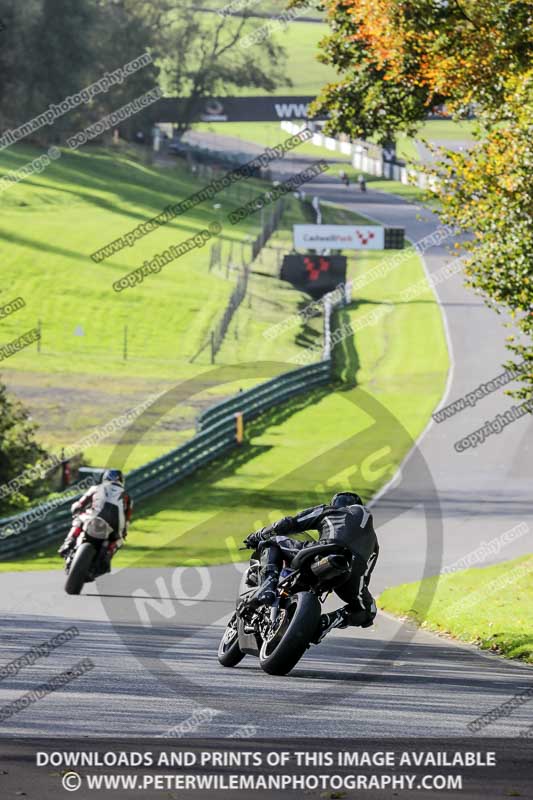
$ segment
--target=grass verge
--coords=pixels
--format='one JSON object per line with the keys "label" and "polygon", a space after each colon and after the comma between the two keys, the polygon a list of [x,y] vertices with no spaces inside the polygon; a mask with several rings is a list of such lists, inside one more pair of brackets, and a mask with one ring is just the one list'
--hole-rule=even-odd
{"label": "grass verge", "polygon": [[[413,620],[420,626],[476,645],[509,658],[517,658],[533,664],[533,556],[529,555],[494,566],[478,568],[428,578],[420,582],[405,584],[388,589],[381,594],[378,600],[379,607],[390,613]],[[418,609],[425,608],[427,595],[434,598],[428,611],[423,619]]]}
{"label": "grass verge", "polygon": [[[426,277],[420,260],[414,252],[398,269],[368,283],[337,321],[357,323],[372,310],[386,303],[388,311],[383,323],[367,324],[340,344],[336,356],[342,378],[336,387],[317,390],[273,410],[247,426],[245,445],[146,502],[136,513],[127,546],[117,559],[116,567],[174,566],[178,564],[214,564],[244,557],[236,550],[245,534],[277,518],[315,504],[348,485],[356,486],[366,499],[391,478],[442,396],[449,364],[440,310],[431,290],[407,302],[401,299],[401,291]],[[221,363],[261,361],[265,358],[258,318],[265,316],[258,303],[271,309],[268,286],[255,284],[251,310],[245,302],[235,317],[221,353]],[[60,569],[60,563],[52,546],[38,553],[0,565],[1,570]],[[349,277],[356,277],[374,268],[386,255],[373,250],[349,260]],[[297,346],[306,346],[316,333],[295,324],[292,335]],[[281,306],[284,314],[294,314],[303,295],[287,289],[293,304]],[[282,358],[288,357],[288,341],[274,339],[270,356],[278,349]],[[373,468],[365,468],[366,459],[379,453],[381,457]],[[286,361],[285,369],[292,369],[296,364]],[[256,278],[271,281],[267,274]],[[238,338],[231,334],[238,325]]]}
{"label": "grass verge", "polygon": [[[135,148],[86,148],[80,153],[65,152],[48,169],[19,183],[0,195],[3,285],[0,289],[0,306],[19,296],[25,301],[25,307],[1,321],[0,344],[8,343],[39,324],[42,334],[40,349],[34,344],[1,363],[2,377],[9,388],[29,406],[44,445],[52,450],[72,443],[138,404],[148,396],[184,380],[199,379],[210,366],[207,351],[192,364],[189,359],[208,341],[210,328],[220,319],[234,286],[236,271],[226,269],[229,261],[237,265],[250,258],[249,238],[257,236],[260,225],[259,212],[235,226],[226,221],[228,212],[265,189],[265,183],[253,180],[240,181],[100,263],[91,260],[91,253],[176,202],[196,193],[204,183],[177,163],[164,168],[145,164]],[[238,386],[210,386],[207,381],[193,404],[181,407],[141,444],[126,468],[131,469],[178,445],[191,435],[199,408],[237,390]],[[156,274],[148,275],[142,284],[116,294],[112,282],[220,218],[223,222],[221,268],[209,269],[210,245],[192,250]],[[19,168],[37,155],[37,149],[23,145],[0,152],[0,172]],[[289,286],[270,280],[283,301],[269,304],[268,322],[282,321],[293,300]],[[291,195],[279,235],[289,241],[293,223],[307,221],[301,206]],[[96,465],[104,464],[113,447],[112,439],[84,453]],[[265,338],[262,358],[280,357]],[[293,341],[286,346],[294,352]]]}

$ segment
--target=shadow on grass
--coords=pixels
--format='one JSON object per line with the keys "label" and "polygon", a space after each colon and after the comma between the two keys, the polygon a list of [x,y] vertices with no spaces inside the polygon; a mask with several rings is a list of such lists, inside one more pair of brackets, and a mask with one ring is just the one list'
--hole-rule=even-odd
{"label": "shadow on grass", "polygon": [[[130,219],[143,222],[162,211],[170,203],[175,203],[197,192],[201,187],[194,176],[179,172],[168,171],[164,173],[152,166],[141,163],[130,153],[113,152],[89,147],[86,152],[74,153],[62,151],[62,157],[49,168],[49,175],[56,183],[48,184],[37,179],[28,179],[25,184],[47,192],[54,191],[75,197],[88,204]],[[33,148],[20,149],[6,166],[10,169],[17,169],[41,152]],[[208,223],[212,217],[211,206],[207,201],[196,206],[195,215],[196,221]],[[17,205],[32,206],[25,200],[17,201]],[[227,202],[231,198],[225,192],[224,196]],[[148,209],[136,211],[136,207]],[[172,222],[180,219],[180,214]]]}
{"label": "shadow on grass", "polygon": [[[348,336],[335,346],[332,351],[333,365],[333,374],[336,380],[338,391],[349,391],[353,389],[357,386],[357,380],[356,376],[360,366],[360,361],[355,344],[355,336]],[[333,320],[333,330],[350,325],[350,316],[349,312],[366,301],[354,301],[348,305],[339,309],[334,313]]]}
{"label": "shadow on grass", "polygon": [[[133,537],[127,549],[140,555],[154,554],[156,563],[166,553],[176,554],[180,547],[179,542],[174,540],[171,547],[153,547],[133,544],[135,531],[150,536],[159,534],[145,529],[143,522],[164,510],[169,521],[175,513],[177,523],[183,513],[198,512],[216,514],[222,509],[253,509],[258,518],[268,516],[274,508],[303,508],[310,504],[308,489],[295,490],[293,486],[287,489],[239,488],[238,497],[232,487],[214,486],[225,479],[230,478],[244,465],[276,447],[276,428],[295,415],[315,405],[334,392],[349,392],[357,385],[356,374],[359,367],[359,359],[352,336],[343,341],[343,349],[338,345],[334,350],[334,382],[327,385],[313,389],[306,394],[297,395],[289,400],[264,412],[260,416],[246,424],[246,438],[242,446],[229,449],[214,461],[198,469],[190,476],[164,490],[156,496],[143,501],[135,508]],[[57,542],[35,552],[25,554],[24,558],[47,559],[56,557],[56,549],[67,531],[58,531]],[[333,326],[349,322],[348,310],[353,305],[334,313]],[[268,432],[273,444],[256,444],[252,441]],[[308,337],[318,336],[317,332],[308,326]],[[301,306],[307,305],[309,301],[301,300]],[[227,555],[227,548],[220,549]],[[192,547],[189,541],[186,547]]]}
{"label": "shadow on grass", "polygon": [[[175,512],[177,522],[181,514],[193,511],[207,511],[215,515],[222,508],[241,508],[245,506],[257,509],[258,515],[270,512],[274,506],[280,508],[298,506],[298,499],[293,489],[274,493],[255,489],[248,491],[240,487],[238,501],[232,488],[216,487],[212,485],[232,476],[238,469],[263,453],[274,448],[277,444],[267,445],[252,444],[250,440],[263,435],[266,431],[280,425],[292,416],[319,402],[331,392],[331,388],[327,386],[314,389],[304,396],[298,396],[268,411],[246,425],[246,439],[241,447],[231,449],[209,464],[200,468],[190,476],[136,506],[133,522],[138,533],[152,534],[143,528],[143,521],[164,510],[170,519]],[[140,554],[156,554],[156,561],[166,552],[175,555],[180,548],[179,540],[174,540],[172,547],[135,545],[133,537],[128,544],[128,551]],[[57,547],[66,534],[66,530],[57,532],[57,542],[24,554],[24,558],[45,559],[57,557]],[[184,539],[183,546],[191,548],[191,542]],[[302,493],[303,506],[309,500]],[[221,553],[227,554],[227,548],[221,548]]]}
{"label": "shadow on grass", "polygon": [[[214,488],[214,484],[234,475],[237,470],[260,455],[272,449],[277,445],[252,444],[250,440],[260,437],[266,432],[275,433],[272,429],[281,425],[292,416],[314,405],[331,393],[331,388],[327,386],[314,389],[304,396],[298,396],[261,414],[258,418],[247,423],[246,428],[246,439],[241,447],[232,449],[209,464],[199,469],[191,476],[153,498],[146,501],[142,506],[142,512],[135,517],[139,522],[158,512],[163,508],[170,513],[173,509],[183,512],[198,510],[216,512],[222,507],[240,507],[244,504],[257,508],[258,514],[263,510],[270,512],[274,504],[281,508],[288,503],[288,493],[281,492],[277,505],[271,493],[266,493],[257,488],[248,492],[240,488],[238,501],[233,499],[234,492],[232,488]],[[291,489],[289,506],[299,505]],[[243,504],[243,492],[246,500]]]}

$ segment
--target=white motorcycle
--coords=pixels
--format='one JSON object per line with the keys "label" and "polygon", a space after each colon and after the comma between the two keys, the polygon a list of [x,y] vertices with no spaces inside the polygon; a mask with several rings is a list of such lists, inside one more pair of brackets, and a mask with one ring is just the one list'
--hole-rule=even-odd
{"label": "white motorcycle", "polygon": [[93,581],[110,570],[110,561],[108,553],[109,537],[113,530],[106,521],[99,517],[94,517],[83,522],[82,530],[77,538],[75,547],[65,556],[65,568],[67,575],[65,586],[66,593],[72,595],[79,595],[85,583]]}

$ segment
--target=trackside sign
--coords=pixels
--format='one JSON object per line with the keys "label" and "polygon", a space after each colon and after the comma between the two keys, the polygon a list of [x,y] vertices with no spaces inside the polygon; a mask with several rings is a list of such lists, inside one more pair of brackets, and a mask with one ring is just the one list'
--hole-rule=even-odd
{"label": "trackside sign", "polygon": [[384,228],[379,226],[331,225],[295,224],[293,228],[294,238],[294,245],[295,249],[316,250],[330,249],[341,250],[384,249]]}

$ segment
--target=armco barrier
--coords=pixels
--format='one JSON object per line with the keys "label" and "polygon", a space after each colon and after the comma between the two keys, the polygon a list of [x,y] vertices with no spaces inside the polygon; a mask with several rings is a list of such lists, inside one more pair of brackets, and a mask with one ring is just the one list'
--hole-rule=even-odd
{"label": "armco barrier", "polygon": [[284,401],[297,394],[319,385],[329,382],[331,374],[331,363],[328,359],[317,364],[312,364],[281,375],[248,390],[238,394],[209,408],[199,415],[197,423],[199,431],[210,430],[211,426],[229,418],[233,419],[235,413],[241,412],[245,421],[254,417],[276,404]]}
{"label": "armco barrier", "polygon": [[[228,399],[206,410],[198,419],[198,431],[192,439],[170,452],[128,473],[126,485],[137,503],[178,482],[236,445],[234,413],[241,411],[245,420],[255,417],[267,409],[284,402],[295,395],[331,381],[331,360],[325,360],[283,374]],[[29,511],[0,521],[0,558],[6,560],[60,541],[68,530],[71,518],[70,507],[77,497],[71,496],[67,500],[55,505],[46,514],[48,506],[44,504]],[[33,519],[38,514],[42,519]],[[16,526],[21,527],[17,533]]]}

